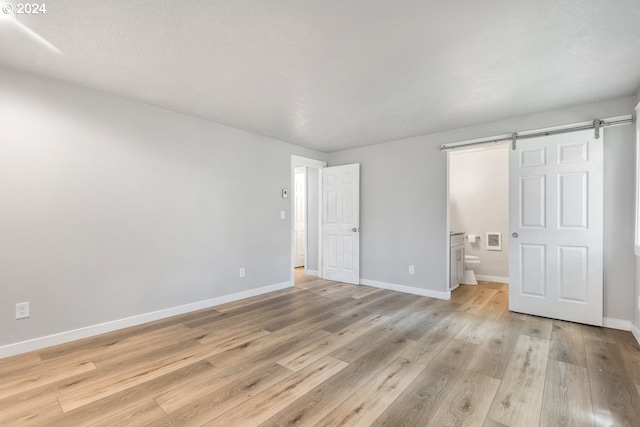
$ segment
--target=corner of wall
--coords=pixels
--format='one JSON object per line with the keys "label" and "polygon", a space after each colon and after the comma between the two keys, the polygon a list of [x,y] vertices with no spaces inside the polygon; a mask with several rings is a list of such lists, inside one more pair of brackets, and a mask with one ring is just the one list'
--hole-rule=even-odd
{"label": "corner of wall", "polygon": [[632,333],[638,343],[639,345],[640,343],[640,327],[639,329],[636,325],[632,325],[631,330]]}

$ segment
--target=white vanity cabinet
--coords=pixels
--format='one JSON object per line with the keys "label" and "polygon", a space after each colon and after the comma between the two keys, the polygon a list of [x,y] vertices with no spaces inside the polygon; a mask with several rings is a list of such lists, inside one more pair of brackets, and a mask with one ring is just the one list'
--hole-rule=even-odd
{"label": "white vanity cabinet", "polygon": [[465,258],[464,239],[464,233],[452,233],[450,235],[450,290],[456,289],[464,277],[464,262]]}

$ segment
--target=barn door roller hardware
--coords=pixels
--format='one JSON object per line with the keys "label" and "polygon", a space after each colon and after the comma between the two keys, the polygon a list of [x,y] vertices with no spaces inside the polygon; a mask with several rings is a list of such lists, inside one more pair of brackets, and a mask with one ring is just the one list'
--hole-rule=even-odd
{"label": "barn door roller hardware", "polygon": [[492,143],[510,141],[512,150],[516,150],[516,141],[522,139],[528,139],[579,131],[593,129],[595,134],[595,140],[600,138],[601,127],[615,126],[633,123],[635,119],[630,115],[603,120],[601,119],[596,119],[589,123],[581,125],[533,133],[519,134],[515,132],[509,135],[503,135],[489,139],[475,140],[467,142],[461,142],[445,144],[441,144],[441,150],[445,151],[463,147]]}

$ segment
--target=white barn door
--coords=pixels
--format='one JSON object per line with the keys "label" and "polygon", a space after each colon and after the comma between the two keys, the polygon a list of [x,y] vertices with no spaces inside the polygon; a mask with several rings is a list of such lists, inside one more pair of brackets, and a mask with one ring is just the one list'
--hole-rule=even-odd
{"label": "white barn door", "polygon": [[342,166],[330,167],[322,169],[323,194],[322,203],[322,249],[323,253],[322,272],[324,279],[359,285],[359,164],[351,164]]}
{"label": "white barn door", "polygon": [[582,131],[551,136],[519,142],[517,149],[510,152],[510,265],[509,309],[518,312],[594,325],[602,325],[603,319],[603,147],[602,136],[596,141],[593,131]]}

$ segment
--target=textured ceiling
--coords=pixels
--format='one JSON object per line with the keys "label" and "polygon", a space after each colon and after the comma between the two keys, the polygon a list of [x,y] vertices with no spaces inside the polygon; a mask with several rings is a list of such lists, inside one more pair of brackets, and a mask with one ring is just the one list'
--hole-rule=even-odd
{"label": "textured ceiling", "polygon": [[0,65],[25,70],[327,152],[442,131],[541,111],[632,95],[640,84],[640,0],[483,0],[446,1],[318,0],[207,1],[199,0],[49,0],[45,15],[17,15],[18,20],[57,47],[63,53],[57,54],[30,36],[10,19],[0,19]]}

